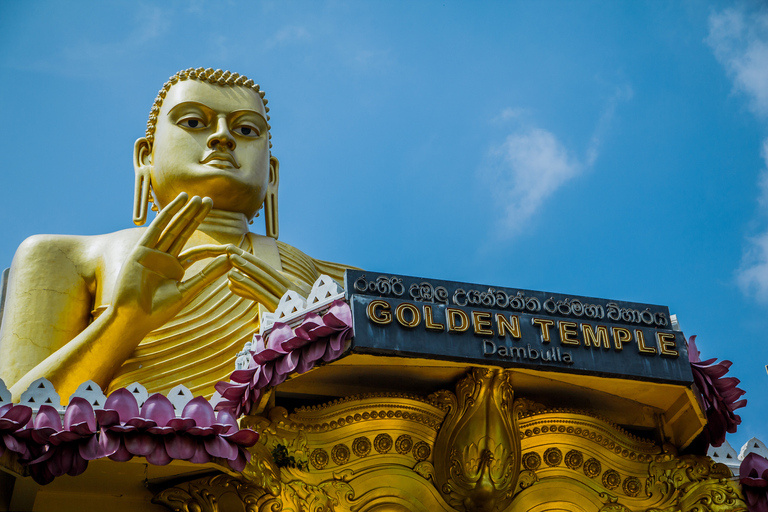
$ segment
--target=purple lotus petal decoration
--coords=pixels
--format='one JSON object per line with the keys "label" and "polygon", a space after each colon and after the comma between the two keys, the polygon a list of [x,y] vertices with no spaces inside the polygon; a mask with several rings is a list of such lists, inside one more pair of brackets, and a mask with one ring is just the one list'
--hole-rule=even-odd
{"label": "purple lotus petal decoration", "polygon": [[[99,413],[105,413],[110,412],[118,415],[118,419],[116,423],[125,423],[132,418],[139,417],[139,408],[135,396],[125,388],[121,388],[111,393],[105,402],[103,411],[96,411],[97,418],[99,418]],[[100,426],[106,426],[103,420],[99,419]]]}
{"label": "purple lotus petal decoration", "polygon": [[26,458],[30,455],[26,440],[15,435],[18,431],[24,428],[31,419],[32,409],[24,405],[18,405],[8,404],[0,408],[0,457],[4,454],[6,450],[18,453],[20,457]]}
{"label": "purple lotus petal decoration", "polygon": [[169,456],[175,459],[188,460],[194,456],[197,447],[195,440],[190,436],[182,434],[177,434],[165,437],[165,449]]}
{"label": "purple lotus petal decoration", "polygon": [[184,418],[192,418],[195,422],[196,426],[201,427],[208,427],[215,423],[216,419],[213,409],[209,402],[202,397],[199,396],[191,400],[184,408],[181,416]]}
{"label": "purple lotus petal decoration", "polygon": [[83,398],[75,397],[70,402],[65,412],[63,430],[80,431],[83,436],[96,431],[96,421],[92,405],[88,401]]}
{"label": "purple lotus petal decoration", "polygon": [[302,358],[297,366],[296,371],[298,374],[302,374],[308,371],[314,367],[316,363],[316,360],[310,360],[306,358]]}
{"label": "purple lotus petal decoration", "polygon": [[216,388],[219,392],[223,399],[234,399],[246,392],[249,386],[247,382],[242,384],[226,383],[220,381],[216,384]]}
{"label": "purple lotus petal decoration", "polygon": [[63,427],[56,410],[48,406],[41,406],[32,426],[27,428],[30,432],[30,439],[39,445],[29,451],[37,457],[30,461],[22,461],[30,466],[30,473],[38,483],[48,483],[52,478],[66,474],[77,476],[87,469],[88,461],[101,457],[102,453],[97,435],[97,427],[95,415],[91,404],[83,398],[75,397],[70,402],[65,411]]}
{"label": "purple lotus petal decoration", "polygon": [[256,389],[260,389],[267,386],[271,380],[272,376],[274,370],[272,361],[260,367],[260,371],[254,374],[254,378],[252,381],[253,385]]}
{"label": "purple lotus petal decoration", "polygon": [[287,353],[281,346],[281,342],[285,341],[293,336],[292,330],[290,326],[283,323],[275,322],[271,335],[266,346],[262,344],[256,344],[263,346],[254,352],[252,357],[256,363],[262,365],[279,357]]}
{"label": "purple lotus petal decoration", "polygon": [[280,374],[286,375],[294,371],[297,365],[298,361],[300,357],[300,351],[296,350],[292,352],[290,352],[275,362],[274,367],[275,371]]}
{"label": "purple lotus petal decoration", "polygon": [[155,393],[146,400],[141,409],[140,416],[142,419],[154,421],[158,426],[163,427],[176,418],[175,410],[173,405],[167,397],[159,393]]}
{"label": "purple lotus petal decoration", "polygon": [[233,416],[237,416],[250,410],[258,401],[261,395],[261,390],[269,386],[276,386],[285,381],[288,376],[295,373],[304,373],[321,362],[329,362],[339,358],[345,352],[347,341],[353,337],[351,308],[344,300],[336,300],[330,306],[328,311],[322,316],[310,312],[294,330],[284,323],[275,323],[266,343],[261,335],[254,335],[252,346],[257,347],[251,354],[252,360],[247,370],[236,370],[230,376],[230,382],[218,382],[216,388],[223,398],[216,406],[217,411],[229,410]]}
{"label": "purple lotus petal decoration", "polygon": [[146,461],[154,465],[167,465],[173,460],[162,446],[163,445],[159,445],[158,449],[152,452],[146,456]]}
{"label": "purple lotus petal decoration", "polygon": [[234,469],[242,471],[250,457],[247,448],[258,442],[258,434],[250,429],[239,430],[236,419],[230,411],[222,411],[216,416],[212,407],[203,397],[195,397],[185,407],[180,418],[176,417],[173,405],[164,395],[156,394],[149,398],[140,411],[134,395],[124,389],[118,389],[107,398],[104,410],[94,412],[89,401],[78,397],[73,398],[65,410],[63,425],[57,411],[49,406],[42,406],[33,420],[30,407],[9,405],[0,408],[0,449],[19,453],[21,463],[29,467],[30,473],[37,483],[46,484],[65,473],[76,477],[87,469],[88,461],[103,457],[118,461],[126,461],[136,456],[143,456],[151,464],[164,465],[178,459],[201,463],[219,459],[226,462]]}
{"label": "purple lotus petal decoration", "polygon": [[750,453],[745,457],[740,466],[739,479],[746,499],[749,512],[768,512],[768,459],[755,453]]}
{"label": "purple lotus petal decoration", "polygon": [[688,341],[688,351],[695,384],[701,394],[705,406],[708,423],[703,432],[704,438],[708,446],[719,447],[725,441],[726,433],[735,433],[741,421],[740,416],[733,411],[746,405],[747,400],[737,400],[746,392],[736,386],[741,382],[736,377],[724,377],[728,372],[732,364],[730,361],[725,360],[718,363],[716,359],[701,361],[700,354],[695,342],[696,336],[692,335]]}
{"label": "purple lotus petal decoration", "polygon": [[46,405],[42,405],[35,416],[33,426],[31,430],[33,439],[39,444],[43,444],[47,443],[49,437],[62,429],[62,423],[58,412],[55,408]]}

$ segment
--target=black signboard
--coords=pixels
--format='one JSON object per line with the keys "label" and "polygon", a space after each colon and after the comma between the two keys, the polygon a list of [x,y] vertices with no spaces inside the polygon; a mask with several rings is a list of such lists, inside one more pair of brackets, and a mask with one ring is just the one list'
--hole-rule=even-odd
{"label": "black signboard", "polygon": [[353,314],[355,335],[352,346],[355,352],[456,361],[486,365],[578,373],[682,384],[692,383],[692,377],[685,340],[681,332],[672,329],[668,307],[555,293],[472,284],[362,271],[347,270],[345,278],[345,289]]}

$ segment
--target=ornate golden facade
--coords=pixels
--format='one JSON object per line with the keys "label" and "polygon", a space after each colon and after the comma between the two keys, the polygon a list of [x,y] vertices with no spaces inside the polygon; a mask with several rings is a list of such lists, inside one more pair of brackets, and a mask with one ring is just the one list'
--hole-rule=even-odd
{"label": "ornate golden facade", "polygon": [[583,411],[552,409],[524,398],[515,398],[509,371],[473,369],[457,384],[455,392],[443,390],[426,397],[386,393],[348,397],[320,406],[301,408],[292,413],[276,406],[263,416],[242,419],[262,433],[262,442],[253,449],[254,457],[242,477],[219,475],[191,481],[157,493],[153,501],[181,511],[406,511],[660,511],[724,511],[747,510],[742,497],[727,468],[703,456],[678,455],[674,447],[633,436],[614,424]]}

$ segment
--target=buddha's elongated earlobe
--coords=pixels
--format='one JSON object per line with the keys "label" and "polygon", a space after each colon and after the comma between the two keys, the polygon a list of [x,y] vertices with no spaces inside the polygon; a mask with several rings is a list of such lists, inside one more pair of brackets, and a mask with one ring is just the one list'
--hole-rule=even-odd
{"label": "buddha's elongated earlobe", "polygon": [[266,231],[267,236],[277,239],[279,234],[278,211],[278,197],[279,175],[279,161],[274,157],[270,157],[270,165],[269,182],[264,203]]}
{"label": "buddha's elongated earlobe", "polygon": [[147,219],[148,203],[153,201],[150,196],[151,182],[151,166],[147,165],[146,161],[149,155],[149,144],[145,138],[141,138],[135,142],[134,152],[135,187],[133,209],[133,222],[139,226],[144,225]]}
{"label": "buddha's elongated earlobe", "polygon": [[148,204],[150,201],[149,194],[151,183],[151,179],[148,172],[141,172],[136,174],[133,210],[133,222],[138,226],[145,224],[147,218]]}

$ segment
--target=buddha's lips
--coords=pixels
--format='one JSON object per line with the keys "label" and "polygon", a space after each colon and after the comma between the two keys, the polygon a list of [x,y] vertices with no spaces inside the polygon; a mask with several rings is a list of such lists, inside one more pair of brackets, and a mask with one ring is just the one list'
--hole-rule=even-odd
{"label": "buddha's lips", "polygon": [[241,167],[236,161],[233,155],[228,153],[218,152],[212,152],[203,159],[200,163],[205,164],[215,160],[223,160],[231,163],[237,170]]}

